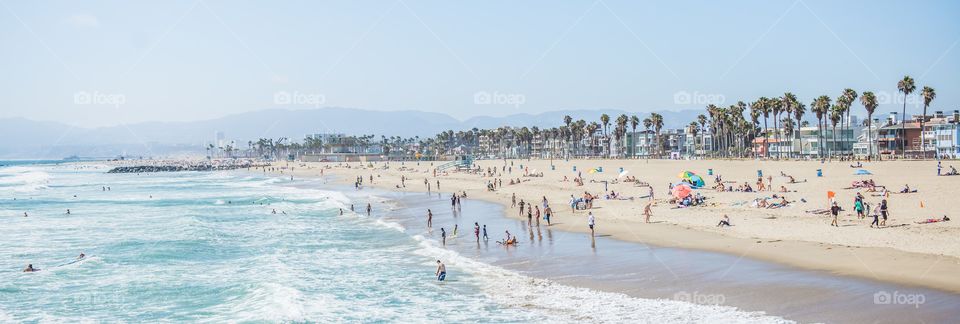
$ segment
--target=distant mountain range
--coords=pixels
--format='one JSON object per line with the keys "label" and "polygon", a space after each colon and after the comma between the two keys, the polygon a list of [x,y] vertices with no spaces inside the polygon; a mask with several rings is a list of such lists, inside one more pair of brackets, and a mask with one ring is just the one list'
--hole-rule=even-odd
{"label": "distant mountain range", "polygon": [[[563,116],[569,115],[576,120],[598,121],[601,114],[606,113],[614,119],[621,114],[645,116],[649,113],[634,113],[616,109],[554,111],[536,114],[517,114],[501,117],[474,117],[462,121],[442,113],[415,111],[380,111],[332,107],[307,110],[272,109],[236,114],[214,119],[190,122],[147,122],[96,128],[81,128],[55,122],[37,121],[20,118],[0,119],[0,158],[59,158],[67,156],[94,157],[113,157],[118,155],[147,156],[167,156],[203,153],[206,144],[214,142],[216,132],[223,132],[226,140],[235,140],[239,148],[245,148],[247,141],[255,141],[259,138],[273,138],[286,137],[300,142],[305,135],[319,133],[372,134],[378,136],[427,137],[446,130],[466,130],[474,128],[495,128],[505,126],[537,126],[541,129],[563,125]],[[678,128],[688,124],[703,110],[685,110],[681,111],[658,111],[664,116],[665,128]]]}

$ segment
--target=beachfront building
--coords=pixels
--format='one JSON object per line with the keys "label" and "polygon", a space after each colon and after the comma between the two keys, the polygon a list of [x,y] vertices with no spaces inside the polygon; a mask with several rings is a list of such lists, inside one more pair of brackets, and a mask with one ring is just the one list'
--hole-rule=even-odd
{"label": "beachfront building", "polygon": [[871,150],[874,155],[878,154],[876,145],[878,136],[878,131],[880,124],[879,119],[874,119],[874,120],[869,127],[865,125],[861,128],[860,132],[857,136],[856,142],[853,143],[853,155],[858,158],[865,159],[871,155]]}
{"label": "beachfront building", "polygon": [[960,155],[960,110],[954,110],[952,115],[945,116],[940,112],[935,112],[935,117],[940,117],[938,122],[932,125],[929,130],[934,141],[932,148],[936,153],[937,156],[943,159],[957,159]]}
{"label": "beachfront building", "polygon": [[624,138],[625,143],[624,145],[627,149],[627,153],[629,154],[634,158],[647,158],[652,156],[651,152],[653,149],[653,143],[655,140],[655,134],[653,131],[641,130],[636,132],[628,132]]}

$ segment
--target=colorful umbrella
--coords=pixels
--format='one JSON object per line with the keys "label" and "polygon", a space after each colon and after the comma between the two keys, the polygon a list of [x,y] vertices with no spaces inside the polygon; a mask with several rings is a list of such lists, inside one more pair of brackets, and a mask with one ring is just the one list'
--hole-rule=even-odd
{"label": "colorful umbrella", "polygon": [[675,185],[671,192],[673,196],[674,197],[678,199],[683,199],[689,196],[690,196],[692,190],[691,187],[685,184],[677,184],[679,185]]}

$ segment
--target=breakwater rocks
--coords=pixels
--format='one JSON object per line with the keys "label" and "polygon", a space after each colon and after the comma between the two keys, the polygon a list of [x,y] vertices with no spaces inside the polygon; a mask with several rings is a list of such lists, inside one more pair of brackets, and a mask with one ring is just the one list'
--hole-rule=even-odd
{"label": "breakwater rocks", "polygon": [[204,163],[155,163],[143,165],[119,166],[113,168],[106,173],[138,173],[161,172],[199,171],[217,171],[241,169],[267,166],[270,165],[265,163],[243,162],[217,163]]}

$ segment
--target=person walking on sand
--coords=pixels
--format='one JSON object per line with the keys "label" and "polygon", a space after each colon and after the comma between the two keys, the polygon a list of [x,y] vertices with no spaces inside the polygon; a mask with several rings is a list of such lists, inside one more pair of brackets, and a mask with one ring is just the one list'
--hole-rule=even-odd
{"label": "person walking on sand", "polygon": [[872,215],[873,219],[872,223],[870,225],[871,228],[873,228],[875,224],[879,230],[880,227],[879,224],[879,216],[881,208],[882,207],[878,204],[873,211]]}
{"label": "person walking on sand", "polygon": [[839,227],[838,222],[838,216],[839,212],[841,209],[836,202],[833,202],[833,203],[830,209],[833,219],[831,225],[832,226]]}
{"label": "person walking on sand", "polygon": [[518,205],[519,205],[519,216],[523,217],[525,203],[524,200],[521,199]]}
{"label": "person walking on sand", "polygon": [[589,228],[591,232],[591,237],[594,237],[595,235],[594,226],[595,228],[595,219],[593,214],[591,213],[593,212],[588,212],[588,217],[587,221]]}
{"label": "person walking on sand", "polygon": [[861,220],[865,218],[865,209],[863,203],[863,196],[858,192],[856,198],[855,196],[854,204],[854,208],[857,214],[858,219]]}
{"label": "person walking on sand", "polygon": [[650,218],[652,215],[652,207],[653,201],[649,201],[645,206],[644,209],[643,214],[645,218],[645,223],[650,223]]}
{"label": "person walking on sand", "polygon": [[539,226],[540,224],[541,213],[540,208],[539,206],[535,206],[535,214],[534,214],[536,222],[536,225]]}
{"label": "person walking on sand", "polygon": [[436,272],[436,276],[438,281],[442,281],[441,282],[445,280],[446,272],[445,265],[439,260],[437,260],[437,264],[438,266]]}
{"label": "person walking on sand", "polygon": [[882,219],[882,220],[879,225],[879,227],[885,227],[888,216],[889,211],[888,210],[888,204],[886,199],[883,199],[880,204],[880,212]]}
{"label": "person walking on sand", "polygon": [[517,206],[517,204],[516,193],[513,193],[512,196],[511,204],[511,208],[513,208]]}

